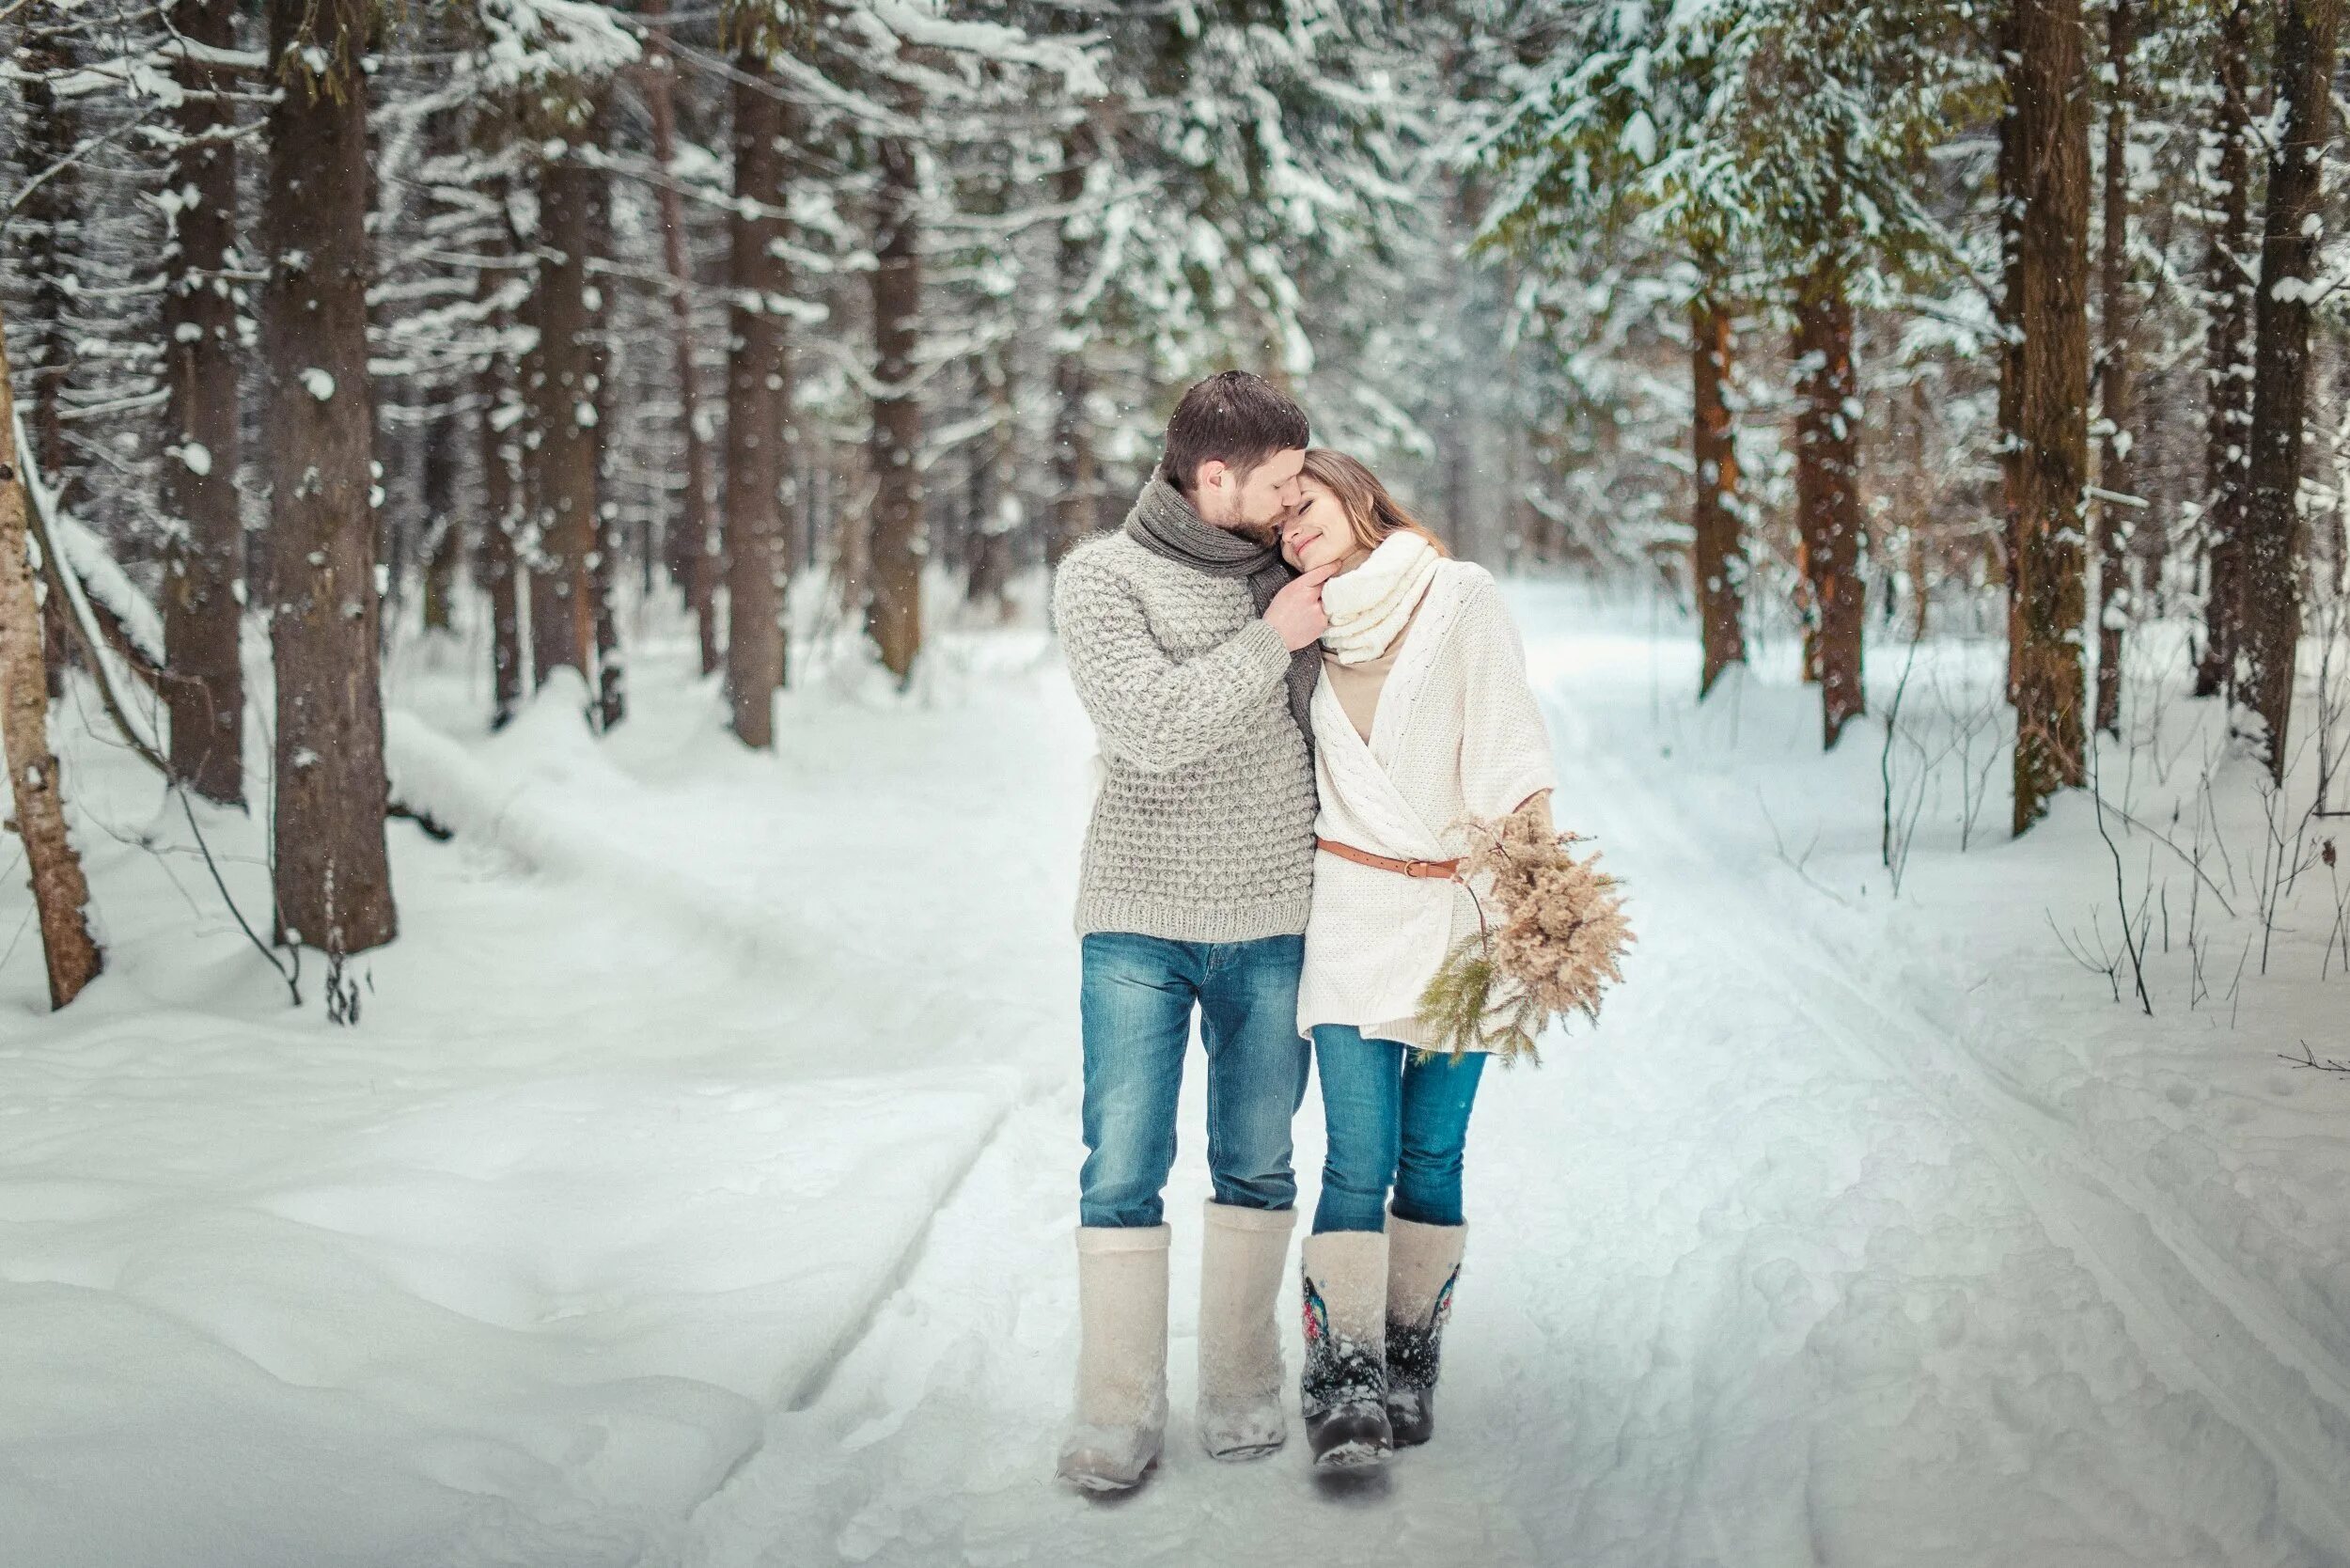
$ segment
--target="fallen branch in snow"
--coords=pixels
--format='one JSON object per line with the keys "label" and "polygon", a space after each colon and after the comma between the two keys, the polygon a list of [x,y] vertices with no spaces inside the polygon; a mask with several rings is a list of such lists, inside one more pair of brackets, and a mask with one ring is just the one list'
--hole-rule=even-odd
{"label": "fallen branch in snow", "polygon": [[[784,909],[648,854],[582,807],[558,784],[500,765],[494,756],[478,756],[406,710],[391,709],[385,714],[385,760],[391,789],[406,809],[437,829],[509,854],[536,869],[617,888],[635,905],[752,961],[805,966],[822,945],[795,923]],[[570,689],[565,672],[536,699],[575,713],[574,699],[585,701],[585,686]]]}
{"label": "fallen branch in snow", "polygon": [[2350,1060],[2329,1058],[2316,1058],[2307,1041],[2301,1041],[2302,1055],[2297,1057],[2279,1052],[2279,1058],[2297,1067],[2330,1073],[2350,1074]]}

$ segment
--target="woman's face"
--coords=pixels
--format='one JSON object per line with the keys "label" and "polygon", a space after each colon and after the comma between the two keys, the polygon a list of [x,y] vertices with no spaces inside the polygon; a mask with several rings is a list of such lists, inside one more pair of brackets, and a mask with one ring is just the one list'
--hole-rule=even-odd
{"label": "woman's face", "polygon": [[1302,481],[1299,509],[1283,523],[1281,554],[1289,565],[1301,572],[1342,562],[1358,549],[1350,524],[1336,494],[1318,480],[1307,478]]}

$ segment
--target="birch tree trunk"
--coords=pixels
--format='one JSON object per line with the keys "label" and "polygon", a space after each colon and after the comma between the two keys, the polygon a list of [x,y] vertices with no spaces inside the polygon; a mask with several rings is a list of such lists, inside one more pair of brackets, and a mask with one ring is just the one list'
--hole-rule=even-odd
{"label": "birch tree trunk", "polygon": [[295,73],[268,111],[264,235],[272,267],[262,309],[273,547],[272,640],[276,677],[274,855],[278,936],[339,954],[359,952],[391,940],[397,924],[384,829],[387,792],[383,750],[370,390],[368,371],[367,79],[359,65],[371,12],[370,0],[270,0],[270,58],[316,60],[314,73]]}
{"label": "birch tree trunk", "polygon": [[1730,313],[1708,299],[1700,298],[1691,305],[1691,356],[1695,416],[1694,420],[1693,576],[1699,606],[1702,652],[1701,698],[1731,666],[1745,663],[1742,619],[1747,562],[1736,509],[1739,477],[1732,419],[1724,396],[1734,354]]}
{"label": "birch tree trunk", "polygon": [[2088,91],[2080,0],[2015,0],[2015,48],[2007,64],[2015,144],[2026,155],[2009,160],[2016,219],[2015,299],[2009,313],[2022,336],[2006,366],[2016,384],[2003,402],[2014,419],[2004,456],[2013,560],[2015,605],[2011,653],[2016,716],[2013,830],[2019,835],[2043,816],[2053,792],[2084,782],[2082,630],[2086,605],[2081,508],[2087,477]]}
{"label": "birch tree trunk", "polygon": [[2243,612],[2240,567],[2248,489],[2252,389],[2249,346],[2255,287],[2250,228],[2251,110],[2248,79],[2254,24],[2253,0],[2217,0],[2225,8],[2217,51],[2216,126],[2218,215],[2210,234],[2205,264],[2207,308],[2205,371],[2209,396],[2206,424],[2204,547],[2206,563],[2205,639],[2195,680],[2196,696],[2212,696],[2232,690]]}
{"label": "birch tree trunk", "polygon": [[725,520],[728,616],[726,667],[734,732],[747,746],[773,749],[773,697],[786,677],[785,599],[789,545],[779,493],[786,468],[785,425],[789,416],[791,370],[785,318],[777,307],[791,285],[781,247],[786,196],[782,88],[762,49],[747,41],[734,61],[732,152],[736,206],[730,220],[730,351],[728,367]]}
{"label": "birch tree trunk", "polygon": [[12,397],[4,337],[0,333],[0,746],[8,770],[10,824],[22,839],[41,936],[52,1008],[64,1008],[100,972],[103,961],[86,923],[87,884],[65,822],[59,767],[47,738],[48,683],[40,613],[28,548],[26,491],[18,469]]}
{"label": "birch tree trunk", "polygon": [[[919,393],[914,384],[922,289],[918,257],[917,171],[914,146],[902,137],[885,136],[879,144],[880,187],[875,199],[874,268],[870,275],[876,380],[870,443],[875,489],[871,540],[869,624],[885,666],[902,685],[909,680],[922,643],[921,594],[925,540],[923,481],[918,464],[921,430]],[[919,102],[901,92],[899,109],[910,118],[918,118]]]}
{"label": "birch tree trunk", "polygon": [[[236,480],[240,458],[237,291],[227,276],[234,255],[238,183],[233,113],[221,95],[235,86],[228,74],[189,56],[174,61],[174,81],[185,96],[175,114],[176,148],[170,182],[180,200],[171,208],[163,320],[169,447],[164,460],[164,508],[174,522],[165,556],[162,609],[168,676],[161,688],[168,716],[169,761],[175,776],[205,797],[225,804],[243,804],[242,745],[244,696],[240,652],[243,578],[243,533]],[[177,9],[173,23],[191,42],[227,52],[235,42],[233,0],[196,0]]]}
{"label": "birch tree trunk", "polygon": [[2256,313],[2254,397],[2249,451],[2249,492],[2240,578],[2239,694],[2263,721],[2257,735],[2272,777],[2281,782],[2288,755],[2290,712],[2300,623],[2297,493],[2301,475],[2308,387],[2311,275],[2320,235],[2321,158],[2330,133],[2332,80],[2338,53],[2342,0],[2288,0],[2279,20],[2274,81],[2281,102],[2283,127],[2270,166]]}

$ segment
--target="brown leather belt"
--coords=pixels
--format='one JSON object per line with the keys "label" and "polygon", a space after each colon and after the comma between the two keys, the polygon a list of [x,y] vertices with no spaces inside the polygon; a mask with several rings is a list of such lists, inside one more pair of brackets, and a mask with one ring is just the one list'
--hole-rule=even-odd
{"label": "brown leather belt", "polygon": [[1384,856],[1340,842],[1317,836],[1316,846],[1320,850],[1356,864],[1418,879],[1457,880],[1461,862],[1458,858],[1439,861],[1404,859]]}

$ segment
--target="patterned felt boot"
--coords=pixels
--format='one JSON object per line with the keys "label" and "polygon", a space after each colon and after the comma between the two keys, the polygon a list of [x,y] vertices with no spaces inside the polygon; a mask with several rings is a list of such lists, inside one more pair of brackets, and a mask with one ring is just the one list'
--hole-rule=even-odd
{"label": "patterned felt boot", "polygon": [[1465,1244],[1465,1226],[1430,1226],[1389,1215],[1386,1338],[1386,1405],[1395,1447],[1403,1448],[1427,1443],[1434,1433],[1433,1397],[1439,1372],[1441,1338],[1449,1313]]}
{"label": "patterned felt boot", "polygon": [[1385,1463],[1393,1448],[1386,1407],[1385,1312],[1387,1237],[1374,1231],[1335,1231],[1310,1235],[1304,1244],[1303,1294],[1306,1356],[1300,1404],[1315,1466],[1342,1470]]}

